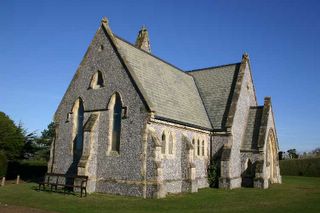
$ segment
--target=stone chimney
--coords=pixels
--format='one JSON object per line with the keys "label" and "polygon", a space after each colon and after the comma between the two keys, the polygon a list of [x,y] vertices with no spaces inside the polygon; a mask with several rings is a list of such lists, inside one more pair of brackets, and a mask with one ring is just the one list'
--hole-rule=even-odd
{"label": "stone chimney", "polygon": [[151,49],[150,44],[149,37],[147,29],[146,29],[144,25],[139,32],[138,36],[136,40],[135,46],[150,53],[151,53]]}

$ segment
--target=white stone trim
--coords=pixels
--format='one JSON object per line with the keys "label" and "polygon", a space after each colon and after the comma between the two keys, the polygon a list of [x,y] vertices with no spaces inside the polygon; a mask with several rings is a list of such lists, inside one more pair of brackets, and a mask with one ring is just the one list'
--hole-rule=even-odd
{"label": "white stone trim", "polygon": [[102,80],[103,83],[104,81],[104,79],[101,71],[97,70],[92,77],[90,83],[89,89],[98,89],[103,87],[105,85],[101,84],[103,85],[98,84],[98,78],[100,73]]}
{"label": "white stone trim", "polygon": [[72,112],[71,116],[72,124],[72,131],[70,145],[70,150],[69,150],[71,155],[73,155],[74,143],[75,138],[77,134],[78,124],[78,110],[80,106],[80,100],[81,100],[83,104],[83,101],[81,97],[78,97],[76,101],[74,103],[72,107]]}
{"label": "white stone trim", "polygon": [[[176,137],[175,133],[169,130],[168,128],[164,127],[161,134],[160,139],[161,137],[161,146],[163,146],[163,142],[162,137],[164,133],[165,137],[165,152],[163,153],[162,151],[163,147],[161,147],[161,157],[164,159],[171,159],[175,158],[176,152]],[[170,155],[170,141],[171,143],[170,139],[172,139],[172,152]]]}
{"label": "white stone trim", "polygon": [[118,94],[119,95],[122,106],[124,105],[122,99],[123,101],[121,94],[117,92],[114,92],[110,98],[109,101],[107,108],[108,116],[108,138],[107,136],[108,141],[107,142],[106,155],[109,156],[117,157],[120,156],[121,142],[121,136],[122,128],[120,131],[120,137],[119,152],[114,150],[112,150],[112,140],[113,122],[114,124],[113,119],[114,107],[116,99],[116,95]]}
{"label": "white stone trim", "polygon": [[[205,137],[202,135],[196,135],[198,134],[194,135],[192,139],[192,144],[194,140],[194,156],[196,159],[200,159],[204,160],[208,158],[209,157],[208,155],[209,151],[208,153],[209,146],[207,145],[209,144]],[[198,152],[198,147],[199,149],[199,155]],[[199,145],[198,143],[199,140]]]}
{"label": "white stone trim", "polygon": [[113,121],[113,116],[114,108],[116,97],[116,93],[114,93],[110,98],[107,109],[108,109],[108,131],[107,144],[107,148],[106,155],[109,156],[116,156],[114,152],[112,150],[112,139]]}

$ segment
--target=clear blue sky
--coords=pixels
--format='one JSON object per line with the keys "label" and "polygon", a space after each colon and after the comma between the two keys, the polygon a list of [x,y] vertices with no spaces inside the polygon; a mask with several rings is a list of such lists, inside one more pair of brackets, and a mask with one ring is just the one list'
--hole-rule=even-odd
{"label": "clear blue sky", "polygon": [[319,68],[320,56],[320,0],[286,0],[206,1],[197,0],[169,1],[162,0],[126,1],[117,0],[113,1],[103,0],[99,1],[33,0],[0,0],[0,111],[7,113],[17,124],[20,120],[29,131],[41,131],[49,124],[58,105],[87,48],[97,29],[103,16],[108,16],[113,32],[129,41],[133,42],[141,25],[146,25],[150,35],[153,54],[185,70],[231,63],[240,61],[243,52],[249,53],[259,104],[263,104],[263,96],[272,96],[280,147],[283,151],[293,147],[300,151],[307,151],[320,146],[320,72]]}

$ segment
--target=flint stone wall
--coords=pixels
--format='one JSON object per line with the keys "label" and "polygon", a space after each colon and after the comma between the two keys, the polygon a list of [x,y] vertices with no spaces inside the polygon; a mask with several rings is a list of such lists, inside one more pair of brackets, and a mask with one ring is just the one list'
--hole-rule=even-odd
{"label": "flint stone wall", "polygon": [[[173,156],[167,155],[162,155],[161,160],[163,171],[162,177],[164,186],[167,193],[178,193],[187,191],[190,189],[183,186],[185,186],[184,182],[188,180],[188,163],[184,161],[187,159],[188,152],[186,146],[185,141],[181,140],[183,135],[187,137],[191,142],[194,137],[199,138],[206,141],[206,150],[207,156],[204,157],[193,154],[193,162],[195,166],[195,179],[197,188],[201,188],[208,187],[207,175],[207,171],[209,160],[209,155],[210,137],[209,132],[201,132],[184,128],[182,128],[178,125],[170,125],[155,123],[151,123],[150,126],[156,133],[160,141],[163,131],[170,132],[174,135],[175,142],[174,143],[175,148],[174,149],[175,151]],[[146,170],[155,170],[151,163]]]}
{"label": "flint stone wall", "polygon": [[[73,161],[72,145],[73,141],[72,134],[73,124],[72,119],[67,123],[68,113],[71,112],[74,102],[81,96],[84,106],[85,114],[84,125],[91,113],[96,113],[100,116],[94,128],[96,128],[96,140],[92,141],[88,166],[89,170],[86,175],[89,175],[89,191],[93,191],[109,193],[139,196],[143,194],[141,185],[128,182],[142,181],[143,177],[141,171],[142,163],[141,159],[142,149],[142,134],[148,114],[141,98],[110,43],[101,27],[97,32],[84,57],[55,115],[55,121],[58,125],[56,142],[55,143],[55,161],[53,167],[53,172],[60,173],[67,173]],[[120,149],[120,153],[112,155],[107,153],[108,148],[109,120],[110,113],[107,109],[108,102],[114,92],[118,92],[122,98],[123,106],[128,106],[128,117],[122,120]],[[88,89],[91,78],[98,69],[102,73],[104,81],[104,87],[97,89]],[[90,143],[90,141],[84,141],[84,143]],[[103,45],[103,49],[101,51],[101,45]]]}

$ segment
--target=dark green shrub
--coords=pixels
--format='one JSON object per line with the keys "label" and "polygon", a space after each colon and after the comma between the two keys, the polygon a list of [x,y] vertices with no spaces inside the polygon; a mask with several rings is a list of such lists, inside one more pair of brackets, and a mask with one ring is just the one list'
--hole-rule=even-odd
{"label": "dark green shrub", "polygon": [[7,171],[7,164],[8,166],[7,158],[5,154],[6,153],[4,153],[0,151],[0,177],[5,176]]}
{"label": "dark green shrub", "polygon": [[212,188],[217,188],[219,183],[220,171],[220,167],[218,162],[213,160],[212,161],[211,159],[210,164],[208,168],[208,178],[209,186]]}
{"label": "dark green shrub", "polygon": [[307,158],[305,159],[295,159],[281,160],[280,163],[280,171],[281,175],[296,176],[305,176],[316,177],[320,177],[320,158]]}
{"label": "dark green shrub", "polygon": [[29,181],[37,181],[42,178],[47,171],[47,162],[41,161],[36,161],[27,160],[23,161],[15,161],[9,162],[8,166],[7,175],[7,179],[14,179],[19,175],[22,180]]}

